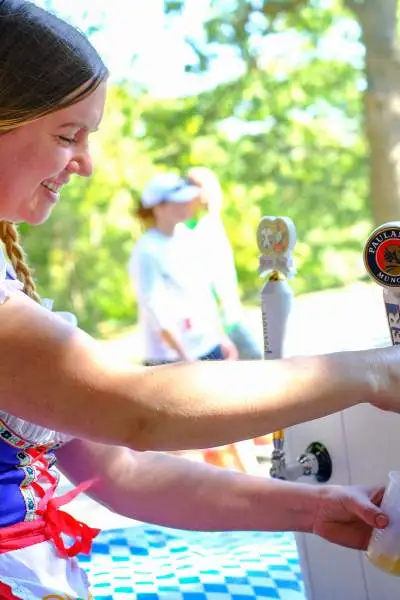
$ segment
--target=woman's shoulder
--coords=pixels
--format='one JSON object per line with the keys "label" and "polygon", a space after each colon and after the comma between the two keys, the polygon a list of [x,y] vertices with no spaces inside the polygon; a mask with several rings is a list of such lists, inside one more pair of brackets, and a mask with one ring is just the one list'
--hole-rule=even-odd
{"label": "woman's shoulder", "polygon": [[[23,284],[18,280],[17,275],[12,265],[7,260],[2,249],[0,247],[0,304],[4,303],[5,299],[13,292],[23,290]],[[48,298],[43,298],[41,302],[42,306],[48,309],[74,326],[77,326],[77,317],[73,313],[65,311],[52,311],[53,307],[53,300]]]}
{"label": "woman's shoulder", "polygon": [[165,244],[163,237],[155,230],[149,230],[144,233],[136,243],[131,254],[135,256],[154,255],[158,255]]}

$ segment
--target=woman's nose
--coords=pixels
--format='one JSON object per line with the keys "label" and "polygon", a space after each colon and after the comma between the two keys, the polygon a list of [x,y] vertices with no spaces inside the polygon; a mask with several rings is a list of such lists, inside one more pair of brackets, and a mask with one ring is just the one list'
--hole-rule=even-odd
{"label": "woman's nose", "polygon": [[92,175],[93,169],[92,161],[88,150],[77,157],[70,161],[67,168],[68,172],[72,174],[77,174],[84,177],[89,177]]}

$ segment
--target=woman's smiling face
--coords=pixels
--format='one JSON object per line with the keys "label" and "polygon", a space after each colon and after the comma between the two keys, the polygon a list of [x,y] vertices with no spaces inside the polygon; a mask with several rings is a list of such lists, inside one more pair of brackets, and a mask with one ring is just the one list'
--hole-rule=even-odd
{"label": "woman's smiling face", "polygon": [[103,114],[107,84],[102,83],[88,96],[77,103],[0,135],[0,219],[15,222],[26,222],[35,226],[45,221],[58,200],[62,186],[67,184],[72,174],[89,177],[93,171],[89,149],[89,135],[98,128]]}

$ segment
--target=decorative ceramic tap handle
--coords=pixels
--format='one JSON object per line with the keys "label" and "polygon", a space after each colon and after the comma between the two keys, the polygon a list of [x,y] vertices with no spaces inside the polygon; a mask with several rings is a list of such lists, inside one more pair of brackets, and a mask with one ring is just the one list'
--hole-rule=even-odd
{"label": "decorative ceramic tap handle", "polygon": [[263,275],[274,272],[279,273],[286,278],[291,278],[296,274],[292,257],[292,252],[296,242],[296,230],[293,221],[287,217],[278,217],[264,216],[260,222],[257,231],[257,242],[260,253],[259,262],[259,273]]}
{"label": "decorative ceramic tap handle", "polygon": [[294,225],[290,218],[265,216],[261,219],[257,231],[257,242],[260,253],[259,260],[259,273],[263,276],[267,275],[267,280],[261,292],[261,301],[264,341],[264,359],[282,358],[284,340],[287,320],[291,309],[293,293],[287,281],[295,274],[292,252],[296,242],[296,233]]}
{"label": "decorative ceramic tap handle", "polygon": [[383,295],[386,312],[392,343],[395,345],[400,345],[400,222],[388,222],[376,228],[370,235],[365,245],[364,252],[364,261],[367,272],[374,281],[383,287]]}

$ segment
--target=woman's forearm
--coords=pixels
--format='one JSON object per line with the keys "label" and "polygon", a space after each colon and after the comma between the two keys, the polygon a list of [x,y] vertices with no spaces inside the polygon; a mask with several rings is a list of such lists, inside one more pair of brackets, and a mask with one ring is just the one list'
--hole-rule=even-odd
{"label": "woman's forearm", "polygon": [[[298,358],[275,361],[204,362],[193,364],[181,364],[150,369],[136,377],[136,402],[145,415],[140,439],[132,440],[134,449],[170,450],[208,447],[256,437],[272,431],[339,411],[355,404],[371,400],[374,387],[373,378],[368,377],[370,354],[366,353],[347,353],[309,358]],[[122,396],[131,394],[128,374],[125,385],[119,388]]]}
{"label": "woman's forearm", "polygon": [[247,475],[195,462],[179,457],[148,452],[144,453],[125,453],[125,459],[108,481],[93,488],[95,498],[103,502],[113,510],[127,517],[175,528],[209,531],[220,530],[302,531],[311,533],[323,488],[304,484],[290,483]]}

